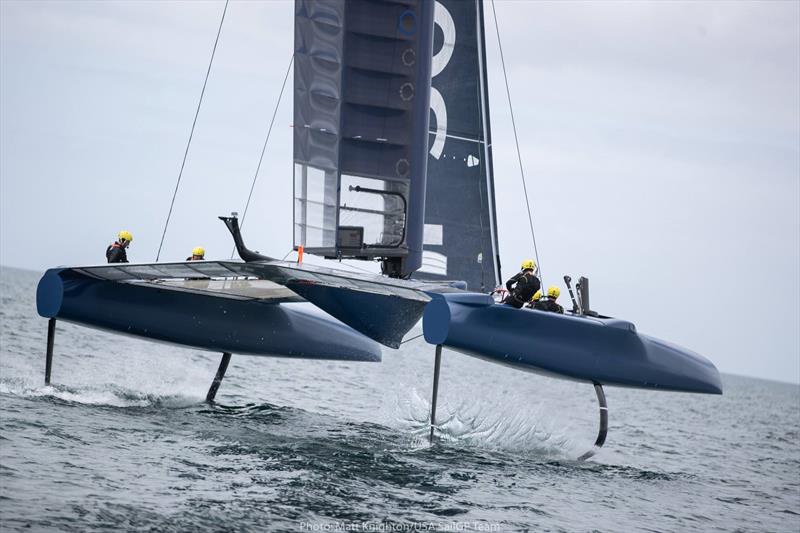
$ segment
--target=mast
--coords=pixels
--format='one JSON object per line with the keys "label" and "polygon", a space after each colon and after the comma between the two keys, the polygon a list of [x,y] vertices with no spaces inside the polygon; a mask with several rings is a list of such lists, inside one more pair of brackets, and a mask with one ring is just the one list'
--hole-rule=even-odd
{"label": "mast", "polygon": [[492,249],[491,261],[493,262],[495,275],[494,284],[499,287],[502,283],[502,278],[500,262],[494,186],[493,161],[489,104],[488,79],[486,61],[485,30],[483,0],[476,0],[478,43],[480,69],[479,73],[482,98],[481,107],[484,138],[484,149],[486,164],[486,180]]}

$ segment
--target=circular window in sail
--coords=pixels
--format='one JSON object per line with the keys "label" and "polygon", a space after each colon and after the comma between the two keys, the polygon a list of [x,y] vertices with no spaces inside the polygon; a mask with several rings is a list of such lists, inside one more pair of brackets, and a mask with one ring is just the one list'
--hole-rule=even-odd
{"label": "circular window in sail", "polygon": [[399,91],[401,98],[405,101],[409,101],[413,99],[415,90],[414,85],[409,82],[406,82],[401,86]]}
{"label": "circular window in sail", "polygon": [[400,15],[398,23],[398,28],[400,32],[406,35],[413,35],[416,31],[416,17],[413,12],[407,10]]}
{"label": "circular window in sail", "polygon": [[408,176],[410,169],[410,164],[408,160],[404,158],[401,159],[396,162],[396,172],[398,176],[404,178]]}
{"label": "circular window in sail", "polygon": [[411,48],[407,48],[402,54],[401,58],[404,65],[410,67],[414,65],[416,60],[416,55],[415,51]]}

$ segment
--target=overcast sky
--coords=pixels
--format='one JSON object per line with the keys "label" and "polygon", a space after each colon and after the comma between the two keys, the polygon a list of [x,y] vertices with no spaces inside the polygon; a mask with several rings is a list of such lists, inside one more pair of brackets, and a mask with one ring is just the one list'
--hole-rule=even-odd
{"label": "overcast sky", "polygon": [[[545,284],[556,284],[564,273],[590,276],[594,309],[635,322],[640,331],[684,345],[711,358],[722,371],[800,383],[800,2],[525,2],[497,1],[497,9],[536,226]],[[1,0],[0,11],[0,264],[41,270],[56,265],[98,263],[119,229],[135,233],[130,255],[133,261],[154,261],[224,2],[22,2]],[[230,5],[161,260],[183,260],[194,246],[205,245],[210,259],[228,257],[231,239],[216,216],[242,210],[292,47],[293,1],[247,2],[233,0]],[[501,254],[506,278],[532,251],[491,12],[487,3],[487,37]],[[291,91],[282,104],[244,229],[252,248],[280,258],[292,248]]]}

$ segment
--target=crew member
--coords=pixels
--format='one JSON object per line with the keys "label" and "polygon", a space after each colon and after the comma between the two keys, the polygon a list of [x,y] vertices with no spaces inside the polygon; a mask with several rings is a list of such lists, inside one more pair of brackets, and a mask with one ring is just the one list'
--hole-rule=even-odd
{"label": "crew member", "polygon": [[506,282],[506,287],[509,293],[504,303],[519,309],[531,300],[535,293],[540,289],[541,285],[540,281],[534,274],[536,268],[536,264],[532,259],[528,259],[522,262],[521,271]]}
{"label": "crew member", "polygon": [[199,261],[204,260],[205,251],[203,247],[199,246],[194,248],[193,248],[191,256],[186,259],[186,261]]}
{"label": "crew member", "polygon": [[547,291],[547,299],[541,299],[535,302],[534,309],[562,314],[565,312],[562,306],[556,302],[557,299],[560,295],[560,289],[556,286],[550,286]]}
{"label": "crew member", "polygon": [[127,256],[126,249],[129,246],[133,239],[132,235],[128,230],[123,230],[118,233],[118,239],[106,249],[106,256],[108,263],[129,263]]}

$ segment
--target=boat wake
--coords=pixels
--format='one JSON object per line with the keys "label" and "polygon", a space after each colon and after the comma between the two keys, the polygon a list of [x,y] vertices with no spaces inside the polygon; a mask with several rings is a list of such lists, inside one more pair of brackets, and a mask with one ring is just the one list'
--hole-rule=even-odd
{"label": "boat wake", "polygon": [[45,385],[35,385],[31,382],[18,378],[9,379],[1,378],[0,383],[0,394],[8,394],[25,398],[33,398],[52,399],[64,402],[85,405],[128,408],[133,407],[140,408],[144,407],[181,408],[197,404],[202,398],[195,395],[176,393],[170,394],[147,392],[110,384],[102,385],[87,385],[76,387],[59,384]]}
{"label": "boat wake", "polygon": [[[545,411],[541,406],[528,410],[504,409],[499,404],[462,398],[454,402],[442,402],[437,409],[437,422],[434,433],[436,442],[499,450],[557,460],[574,460],[590,443],[584,443],[585,437],[581,435],[574,435],[569,427],[560,427],[559,422]],[[395,424],[413,436],[414,440],[420,447],[429,445],[429,434],[430,400],[414,388],[406,398],[398,398]]]}

